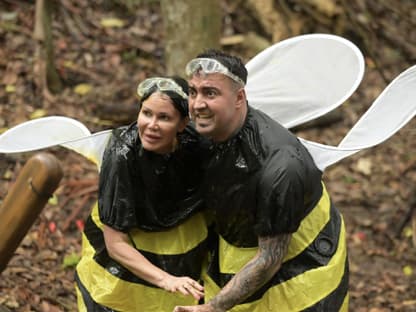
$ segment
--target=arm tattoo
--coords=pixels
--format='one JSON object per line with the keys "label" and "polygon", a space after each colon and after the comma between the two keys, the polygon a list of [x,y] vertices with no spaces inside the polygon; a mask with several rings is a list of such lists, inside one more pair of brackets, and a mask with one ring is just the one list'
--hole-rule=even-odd
{"label": "arm tattoo", "polygon": [[260,237],[258,241],[259,243],[259,249],[255,257],[246,264],[225,286],[209,303],[217,311],[225,311],[240,303],[251,295],[267,282],[278,271],[280,267],[289,245],[291,234],[283,234],[271,237]]}

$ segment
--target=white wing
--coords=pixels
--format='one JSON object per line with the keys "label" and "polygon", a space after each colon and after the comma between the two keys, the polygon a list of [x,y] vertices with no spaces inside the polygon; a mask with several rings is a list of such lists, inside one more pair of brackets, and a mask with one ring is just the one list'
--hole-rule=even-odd
{"label": "white wing", "polygon": [[92,134],[84,124],[74,119],[61,116],[50,116],[25,122],[18,125],[8,130],[0,135],[0,153],[16,153],[33,151],[59,145],[77,152],[97,164],[100,168],[103,152],[108,139],[111,134],[111,130],[108,130]]}
{"label": "white wing", "polygon": [[337,162],[342,159],[362,150],[376,145],[386,140],[392,136],[412,119],[416,113],[416,64],[401,73],[386,87],[366,112],[346,135],[338,146],[330,146],[302,139],[302,143],[308,148],[316,164],[322,171],[327,167]]}
{"label": "white wing", "polygon": [[[333,109],[345,101],[355,91],[362,79],[364,71],[364,59],[358,48],[349,41],[338,36],[322,34],[312,34],[299,36],[280,42],[266,49],[257,55],[246,65],[248,70],[247,95],[250,104],[264,111],[287,127],[292,127],[322,115]],[[7,153],[25,152],[60,145],[78,152],[94,162],[100,167],[103,153],[107,140],[111,134],[110,130],[92,134],[83,124],[76,120],[61,116],[51,116],[26,122],[8,130],[0,136],[0,153]]]}
{"label": "white wing", "polygon": [[246,64],[248,72],[248,79],[246,87],[247,97],[250,105],[261,110],[286,127],[290,128],[318,117],[332,110],[344,102],[357,88],[363,77],[365,65],[363,56],[359,49],[351,42],[339,36],[324,34],[310,34],[295,37],[282,41],[262,51]]}

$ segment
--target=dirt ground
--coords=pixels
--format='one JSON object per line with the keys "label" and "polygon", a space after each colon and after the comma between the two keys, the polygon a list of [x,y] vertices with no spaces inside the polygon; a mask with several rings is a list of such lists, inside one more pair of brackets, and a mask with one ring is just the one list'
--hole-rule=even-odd
{"label": "dirt ground", "polygon": [[[161,17],[155,5],[144,6],[126,18],[128,24],[120,29],[101,27],[99,21],[115,12],[104,6],[90,4],[86,1],[65,0],[54,21],[56,64],[65,89],[58,95],[45,94],[39,87],[34,66],[34,52],[37,45],[32,38],[34,11],[34,1],[8,1],[0,1],[0,132],[36,116],[51,115],[62,115],[79,119],[93,132],[128,122],[136,118],[122,112],[134,111],[135,100],[134,93],[137,82],[150,75],[163,74],[163,40],[158,35],[161,31]],[[416,166],[415,149],[416,121],[412,120],[395,135],[384,143],[343,160],[325,171],[324,180],[335,204],[343,213],[347,230],[350,267],[350,310],[359,312],[416,311],[416,247],[412,241],[412,227],[408,217],[415,205]],[[64,176],[54,198],[50,200],[21,243],[7,267],[0,275],[0,311],[39,311],[43,312],[76,311],[76,299],[73,281],[74,265],[79,261],[82,225],[96,199],[97,171],[94,165],[80,156],[62,148],[55,147],[45,151],[57,156],[64,170]],[[394,77],[411,65],[409,58],[403,59],[397,56],[382,63],[382,70],[365,51],[367,67],[363,82],[353,96],[339,108],[342,118],[324,127],[310,127],[294,130],[298,136],[335,146]],[[23,165],[35,152],[0,156],[0,205],[14,183]],[[390,55],[391,50],[380,41],[377,50],[380,54]],[[244,58],[250,58],[237,46],[230,49]],[[79,92],[80,83],[92,87],[87,93]],[[241,31],[249,29],[249,25],[238,24],[235,28]],[[117,115],[111,113],[116,105],[120,111]],[[139,39],[141,44],[135,45],[131,43]],[[410,59],[414,63],[416,59],[414,54]],[[235,17],[236,23],[244,22]]]}

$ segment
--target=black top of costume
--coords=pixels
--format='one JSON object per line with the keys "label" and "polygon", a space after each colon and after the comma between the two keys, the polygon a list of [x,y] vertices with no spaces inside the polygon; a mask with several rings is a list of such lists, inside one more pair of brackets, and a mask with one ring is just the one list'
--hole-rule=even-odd
{"label": "black top of costume", "polygon": [[257,246],[257,237],[295,232],[301,221],[320,199],[322,192],[321,177],[322,173],[316,166],[308,151],[292,133],[262,112],[253,108],[249,107],[247,116],[244,125],[235,136],[223,143],[214,144],[211,148],[210,160],[206,166],[207,171],[204,190],[207,207],[213,210],[219,233],[230,243],[236,246],[245,247],[252,247]]}
{"label": "black top of costume", "polygon": [[137,124],[135,123],[129,126],[115,129],[104,153],[100,174],[98,203],[100,219],[103,223],[119,231],[126,232],[133,228],[138,228],[150,231],[156,231],[170,228],[180,223],[203,206],[203,200],[200,194],[200,182],[202,178],[202,158],[206,152],[206,142],[190,125],[179,135],[177,149],[172,153],[161,155],[143,149],[138,133]]}

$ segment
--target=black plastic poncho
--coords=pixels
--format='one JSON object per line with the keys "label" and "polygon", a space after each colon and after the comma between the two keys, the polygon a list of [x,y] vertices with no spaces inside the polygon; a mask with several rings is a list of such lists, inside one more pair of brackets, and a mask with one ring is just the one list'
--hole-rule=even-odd
{"label": "black plastic poncho", "polygon": [[139,228],[143,230],[156,231],[173,227],[184,220],[198,210],[202,208],[203,204],[199,188],[202,177],[201,159],[204,154],[204,141],[193,128],[189,127],[180,135],[177,149],[173,153],[162,155],[144,150],[138,136],[136,122],[128,127],[122,127],[114,130],[103,157],[103,161],[100,173],[99,192],[99,212],[101,222],[119,231],[126,232],[133,228]]}
{"label": "black plastic poncho", "polygon": [[322,194],[321,173],[315,165],[310,155],[305,148],[293,134],[262,112],[249,107],[247,118],[241,130],[231,139],[223,143],[216,144],[211,147],[211,155],[206,167],[207,177],[204,188],[207,207],[213,210],[218,229],[218,233],[230,243],[240,247],[252,247],[257,246],[257,237],[295,232],[303,218],[315,205]]}

